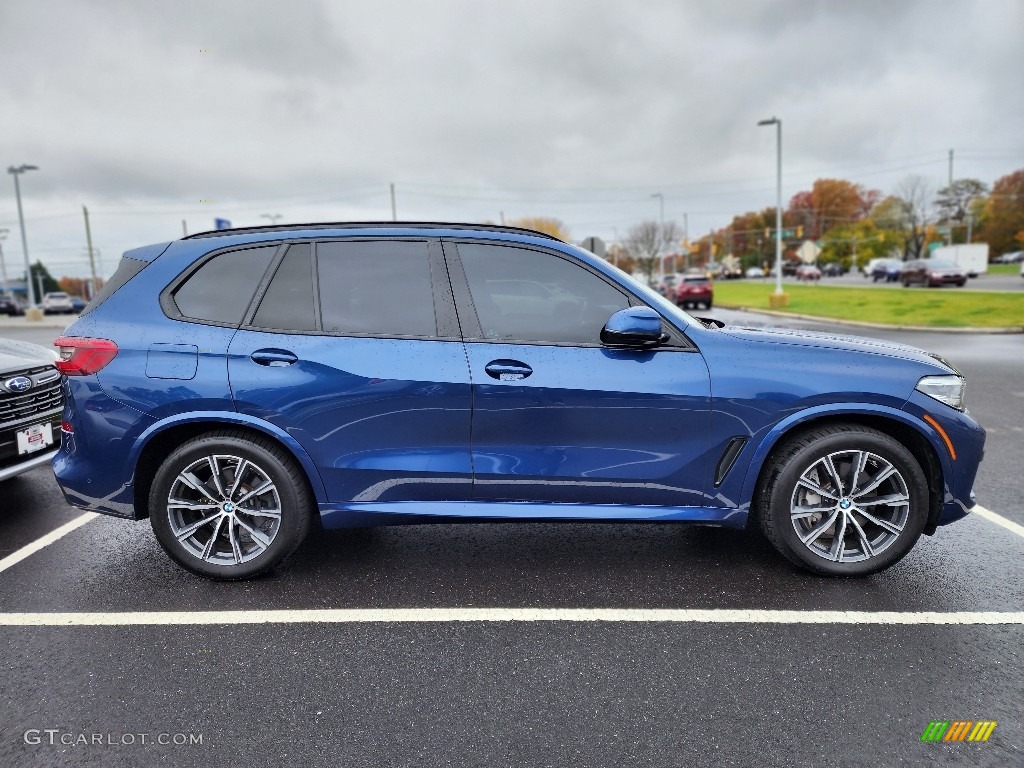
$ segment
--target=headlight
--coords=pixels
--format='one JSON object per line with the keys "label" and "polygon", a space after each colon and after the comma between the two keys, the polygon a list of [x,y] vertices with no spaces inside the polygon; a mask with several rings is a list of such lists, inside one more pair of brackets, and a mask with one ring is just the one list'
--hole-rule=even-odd
{"label": "headlight", "polygon": [[958,410],[964,410],[965,380],[961,377],[954,375],[925,376],[917,383],[916,390]]}

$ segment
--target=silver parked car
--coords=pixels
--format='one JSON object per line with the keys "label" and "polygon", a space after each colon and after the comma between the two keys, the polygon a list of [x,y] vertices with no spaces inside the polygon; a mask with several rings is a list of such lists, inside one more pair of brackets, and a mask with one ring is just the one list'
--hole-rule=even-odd
{"label": "silver parked car", "polygon": [[44,314],[74,314],[74,307],[70,296],[64,292],[51,292],[44,295],[42,303]]}
{"label": "silver parked car", "polygon": [[4,480],[49,462],[59,446],[62,405],[62,395],[60,375],[53,364],[57,357],[55,351],[33,344],[0,338],[0,481]]}

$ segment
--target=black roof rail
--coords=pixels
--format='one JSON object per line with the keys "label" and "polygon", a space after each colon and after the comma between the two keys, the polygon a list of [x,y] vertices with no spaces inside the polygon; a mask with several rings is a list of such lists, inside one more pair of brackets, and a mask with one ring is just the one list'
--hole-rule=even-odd
{"label": "black roof rail", "polygon": [[524,234],[555,240],[560,240],[550,234],[530,229],[503,225],[436,222],[399,222],[374,221],[370,222],[326,222],[267,225],[213,230],[201,232],[185,236],[181,239],[198,239],[239,234],[302,230],[331,229],[379,228],[410,228],[478,230]]}

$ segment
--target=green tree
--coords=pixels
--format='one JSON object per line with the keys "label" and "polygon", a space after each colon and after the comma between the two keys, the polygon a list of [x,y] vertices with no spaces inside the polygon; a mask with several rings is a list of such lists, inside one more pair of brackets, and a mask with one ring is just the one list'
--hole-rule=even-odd
{"label": "green tree", "polygon": [[[935,204],[939,221],[951,228],[951,242],[966,242],[968,228],[977,223],[977,218],[973,213],[975,201],[984,199],[988,191],[987,185],[976,179],[960,179],[938,191]],[[968,217],[973,219],[968,223]]]}
{"label": "green tree", "polygon": [[[37,260],[36,262],[30,265],[32,280],[33,290],[38,293],[41,285],[43,294],[50,292],[57,292],[61,290],[57,280],[51,275],[46,266]],[[37,295],[37,299],[41,301],[42,295]]]}
{"label": "green tree", "polygon": [[903,248],[902,256],[904,260],[916,259],[923,256],[930,226],[933,222],[931,203],[932,195],[927,182],[921,176],[908,176],[897,185],[895,194],[887,197],[875,204],[868,218],[880,229],[892,230],[899,234]]}
{"label": "green tree", "polygon": [[881,229],[872,221],[867,220],[831,228],[820,242],[822,249],[818,264],[839,263],[846,269],[860,269],[872,259],[892,256],[894,251],[902,253],[904,244],[900,233],[891,229]]}

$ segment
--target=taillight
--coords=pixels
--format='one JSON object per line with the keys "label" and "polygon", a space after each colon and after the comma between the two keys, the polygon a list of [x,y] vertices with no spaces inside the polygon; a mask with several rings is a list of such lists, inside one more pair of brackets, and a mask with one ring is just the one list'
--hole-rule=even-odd
{"label": "taillight", "polygon": [[118,354],[118,347],[112,340],[78,337],[59,337],[53,344],[58,348],[60,357],[55,363],[56,368],[64,375],[73,376],[86,376],[96,373],[106,366]]}

